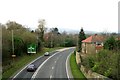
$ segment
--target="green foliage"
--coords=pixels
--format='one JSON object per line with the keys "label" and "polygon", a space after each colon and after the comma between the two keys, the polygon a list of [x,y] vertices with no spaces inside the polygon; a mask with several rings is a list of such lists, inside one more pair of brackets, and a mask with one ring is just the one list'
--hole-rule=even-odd
{"label": "green foliage", "polygon": [[115,49],[116,43],[115,38],[112,36],[106,40],[104,44],[104,49],[108,49],[111,50]]}
{"label": "green foliage", "polygon": [[75,49],[74,54],[76,57],[76,51]]}
{"label": "green foliage", "polygon": [[83,59],[82,57],[82,64],[88,68],[89,68],[93,67],[95,63],[94,64],[94,60],[92,56],[90,56]]}
{"label": "green foliage", "polygon": [[80,32],[79,33],[78,47],[78,52],[81,52],[82,48],[81,45],[82,47],[82,40],[86,39],[86,37],[83,29],[82,27]]}
{"label": "green foliage", "polygon": [[65,41],[65,47],[72,47],[73,45],[73,41],[69,38],[68,37]]}
{"label": "green foliage", "polygon": [[92,68],[93,71],[97,71],[97,69],[98,69],[100,64],[99,63],[95,63],[93,67]]}
{"label": "green foliage", "polygon": [[6,23],[8,31],[9,30],[17,30],[21,29],[22,30],[26,30],[25,27],[24,27],[20,24],[14,21],[10,21]]}
{"label": "green foliage", "polygon": [[112,71],[112,69],[110,67],[108,70],[104,72],[104,75],[108,77],[111,75]]}
{"label": "green foliage", "polygon": [[120,50],[120,40],[116,40],[115,45],[115,50]]}
{"label": "green foliage", "polygon": [[22,52],[23,54],[23,49],[24,45],[23,40],[19,37],[15,36],[14,39],[14,54],[17,56],[21,56]]}
{"label": "green foliage", "polygon": [[7,23],[5,28],[5,26],[2,27],[2,54],[3,62],[3,66],[10,65],[11,65],[12,61],[12,59],[11,55],[13,54],[12,49],[12,29],[13,31],[14,46],[14,54],[18,57],[23,56],[21,55],[26,55],[27,51],[27,45],[32,43],[37,44],[37,38],[35,33],[30,33],[32,32],[28,29],[25,29],[23,25],[22,27],[22,25],[15,22],[10,21],[10,22]]}
{"label": "green foliage", "polygon": [[98,53],[93,55],[90,55],[85,58],[82,63],[83,64],[87,67],[92,69],[94,71],[105,76],[109,77],[110,78],[114,78],[112,79],[118,80],[118,76],[119,76],[118,72],[120,69],[120,67],[117,65],[120,63],[118,63],[120,55],[119,54],[120,52],[111,51],[107,50],[102,50]]}
{"label": "green foliage", "polygon": [[60,47],[58,46],[63,47],[68,47],[75,46],[77,42],[77,36],[79,35],[67,34],[66,32],[60,33],[59,32],[58,28],[52,28],[50,32],[45,34],[45,38],[44,36],[45,42],[45,47],[51,48],[52,47]]}

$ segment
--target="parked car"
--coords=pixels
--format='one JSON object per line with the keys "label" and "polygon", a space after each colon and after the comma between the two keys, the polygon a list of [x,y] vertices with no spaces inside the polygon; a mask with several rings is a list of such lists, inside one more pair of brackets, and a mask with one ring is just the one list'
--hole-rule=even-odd
{"label": "parked car", "polygon": [[45,56],[49,56],[50,55],[49,52],[45,52],[44,55]]}
{"label": "parked car", "polygon": [[33,64],[31,64],[27,66],[27,71],[30,72],[32,71],[33,72],[38,68]]}

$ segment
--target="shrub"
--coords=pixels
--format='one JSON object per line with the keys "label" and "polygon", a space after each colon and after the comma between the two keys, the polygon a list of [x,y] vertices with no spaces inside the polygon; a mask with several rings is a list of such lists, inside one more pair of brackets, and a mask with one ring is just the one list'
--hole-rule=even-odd
{"label": "shrub", "polygon": [[104,75],[108,77],[111,75],[112,71],[112,69],[110,67],[108,70],[104,72]]}
{"label": "shrub", "polygon": [[118,80],[120,75],[119,73],[118,73],[120,69],[119,65],[118,61],[119,63],[119,59],[120,55],[119,52],[115,52],[107,50],[101,50],[100,52],[94,55],[90,55],[84,59],[82,64],[84,64],[84,66],[85,66],[92,69],[92,71],[94,71],[107,77],[112,78],[116,80]]}
{"label": "shrub", "polygon": [[82,58],[82,65],[86,66],[88,68],[92,68],[94,65],[94,60],[92,56],[89,56],[85,58]]}
{"label": "shrub", "polygon": [[97,62],[97,64],[96,62],[92,68],[92,70],[96,72],[98,70],[100,63]]}

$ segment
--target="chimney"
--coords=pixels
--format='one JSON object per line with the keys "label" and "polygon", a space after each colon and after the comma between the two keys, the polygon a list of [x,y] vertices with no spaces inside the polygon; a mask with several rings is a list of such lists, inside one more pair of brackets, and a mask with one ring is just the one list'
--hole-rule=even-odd
{"label": "chimney", "polygon": [[97,34],[94,34],[94,36],[97,36]]}

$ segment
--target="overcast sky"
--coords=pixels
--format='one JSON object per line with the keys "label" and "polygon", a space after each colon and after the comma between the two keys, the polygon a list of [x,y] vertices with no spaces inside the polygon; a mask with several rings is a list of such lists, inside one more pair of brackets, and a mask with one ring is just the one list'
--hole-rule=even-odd
{"label": "overcast sky", "polygon": [[105,31],[110,32],[118,32],[118,1],[120,0],[0,0],[0,23],[5,24],[8,20],[15,21],[23,25],[25,25],[31,28],[32,29],[36,29],[38,25],[38,20],[41,19],[45,19],[46,21],[46,27],[50,28],[52,27],[56,27],[65,29],[80,30],[82,26],[84,30],[89,31],[94,31],[101,32]]}

